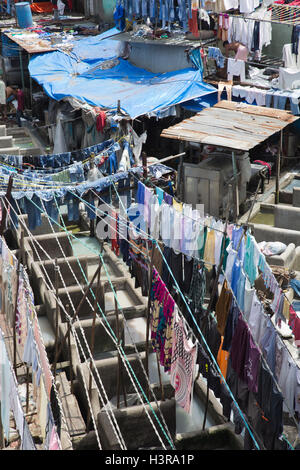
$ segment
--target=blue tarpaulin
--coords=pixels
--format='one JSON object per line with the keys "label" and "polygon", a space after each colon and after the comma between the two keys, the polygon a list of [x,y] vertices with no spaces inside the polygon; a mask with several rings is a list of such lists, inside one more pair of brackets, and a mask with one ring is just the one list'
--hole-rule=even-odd
{"label": "blue tarpaulin", "polygon": [[57,51],[36,55],[30,60],[29,71],[32,77],[43,86],[46,93],[55,100],[59,100],[69,96],[94,106],[111,109],[116,109],[120,99],[121,108],[133,119],[139,116],[162,109],[216,92],[215,88],[203,82],[201,69],[190,68],[160,74],[156,74],[134,66],[128,61],[117,57],[120,43],[112,39],[101,39],[102,35],[83,39],[77,42],[70,56],[62,51]]}

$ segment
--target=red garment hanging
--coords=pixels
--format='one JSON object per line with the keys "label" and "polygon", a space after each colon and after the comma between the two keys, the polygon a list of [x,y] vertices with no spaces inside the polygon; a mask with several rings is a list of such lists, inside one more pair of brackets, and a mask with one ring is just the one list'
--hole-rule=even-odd
{"label": "red garment hanging", "polygon": [[188,20],[188,24],[190,32],[196,37],[198,38],[200,36],[198,26],[198,9],[192,8],[192,18],[189,18]]}
{"label": "red garment hanging", "polygon": [[103,133],[104,128],[106,123],[106,113],[104,111],[100,111],[98,115],[97,114],[96,123],[96,127],[97,131]]}
{"label": "red garment hanging", "polygon": [[111,247],[113,252],[118,256],[119,256],[119,252],[118,233],[118,215],[115,211],[111,211],[111,216],[112,220],[111,225]]}

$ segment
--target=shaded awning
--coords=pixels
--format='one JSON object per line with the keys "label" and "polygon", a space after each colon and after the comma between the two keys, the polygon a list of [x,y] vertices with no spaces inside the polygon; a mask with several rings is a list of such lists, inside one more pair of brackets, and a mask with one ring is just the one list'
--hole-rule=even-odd
{"label": "shaded awning", "polygon": [[248,151],[294,122],[299,118],[286,111],[241,103],[229,101],[221,101],[212,107],[203,110],[192,117],[184,120],[177,124],[163,130],[160,136],[165,138],[195,142],[234,149]]}

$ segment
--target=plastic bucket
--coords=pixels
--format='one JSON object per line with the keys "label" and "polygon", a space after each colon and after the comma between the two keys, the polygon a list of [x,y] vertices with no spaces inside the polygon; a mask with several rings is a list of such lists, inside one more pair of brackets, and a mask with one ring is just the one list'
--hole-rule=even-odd
{"label": "plastic bucket", "polygon": [[15,3],[16,13],[18,23],[21,29],[22,28],[27,28],[32,26],[33,24],[32,14],[30,6],[31,5],[27,2],[18,2],[20,3]]}

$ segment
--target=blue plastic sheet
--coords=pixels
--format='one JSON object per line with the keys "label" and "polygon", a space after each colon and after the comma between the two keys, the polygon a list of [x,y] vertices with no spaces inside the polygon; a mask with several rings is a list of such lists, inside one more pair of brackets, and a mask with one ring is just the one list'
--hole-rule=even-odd
{"label": "blue plastic sheet", "polygon": [[[29,71],[32,77],[43,86],[45,91],[52,99],[59,100],[70,96],[88,104],[116,111],[119,99],[122,108],[132,119],[151,112],[156,112],[162,109],[194,99],[216,93],[216,89],[210,85],[203,82],[201,70],[191,68],[160,74],[156,74],[134,66],[128,61],[117,57],[117,50],[119,42],[112,39],[100,39],[98,35],[97,37],[82,39],[83,43],[78,42],[70,56],[60,51],[36,55],[30,60]],[[93,44],[89,50],[88,44]],[[99,46],[95,46],[98,39]]]}

